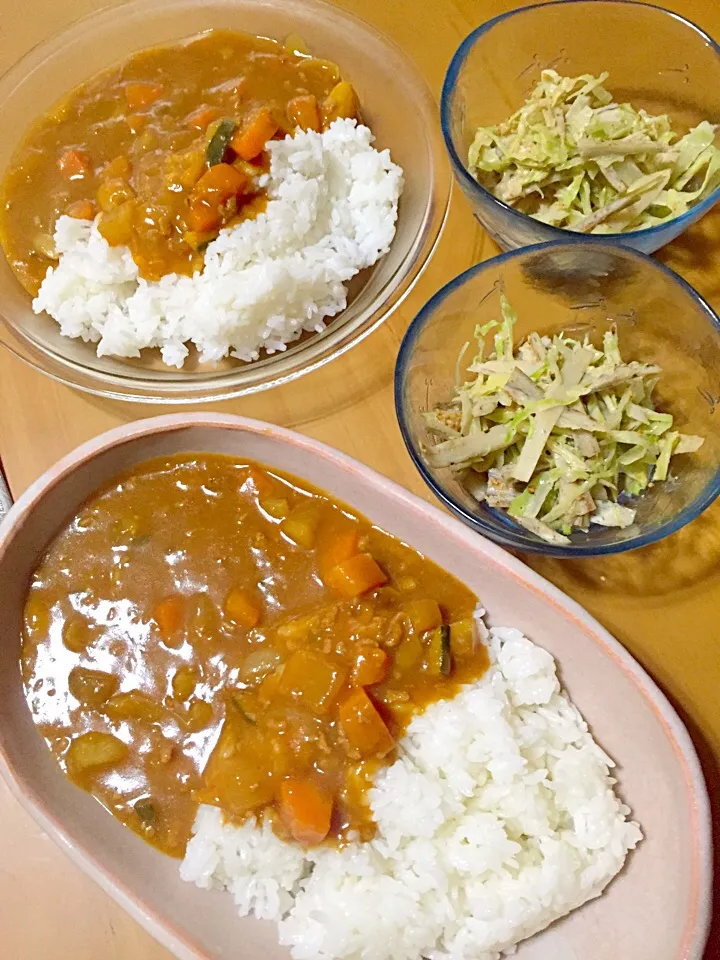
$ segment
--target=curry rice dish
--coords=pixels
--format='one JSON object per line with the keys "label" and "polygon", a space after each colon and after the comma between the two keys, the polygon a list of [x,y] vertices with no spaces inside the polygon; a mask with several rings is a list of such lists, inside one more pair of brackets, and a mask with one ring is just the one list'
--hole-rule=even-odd
{"label": "curry rice dish", "polygon": [[145,348],[159,348],[165,364],[181,367],[194,344],[201,362],[216,362],[229,355],[245,361],[282,349],[305,332],[321,332],[326,320],[345,309],[348,280],[386,254],[394,235],[403,176],[386,151],[374,150],[371,131],[362,124],[359,98],[336,64],[309,55],[298,39],[286,44],[227,30],[214,30],[178,44],[142,51],[82,84],[29,127],[0,183],[0,242],[14,274],[33,297],[34,312],[48,314],[58,322],[61,334],[95,343],[98,356],[138,357]]}
{"label": "curry rice dish", "polygon": [[156,281],[171,273],[192,275],[203,264],[206,246],[224,227],[258,215],[265,207],[268,195],[256,182],[267,169],[266,142],[293,134],[297,128],[321,132],[339,117],[359,118],[359,102],[352,86],[342,80],[337,65],[297,53],[273,41],[222,29],[176,45],[140,51],[120,66],[102,73],[70,92],[50,113],[33,123],[3,180],[0,228],[4,249],[18,278],[29,292],[36,296],[49,267],[55,264],[53,236],[57,219],[64,215],[83,220],[98,218],[98,231],[111,247],[128,246],[142,278]]}
{"label": "curry rice dish", "polygon": [[[556,682],[553,659],[512,628],[485,629],[473,592],[419,554],[305,481],[253,463],[211,454],[189,454],[143,463],[96,493],[50,545],[33,578],[26,601],[21,663],[28,703],[37,727],[66,775],[161,852],[183,858],[184,879],[229,889],[242,913],[278,920],[280,940],[299,958],[435,956],[489,958],[602,891],[641,836],[612,790],[611,765]],[[375,931],[366,920],[380,911],[385,919]]]}

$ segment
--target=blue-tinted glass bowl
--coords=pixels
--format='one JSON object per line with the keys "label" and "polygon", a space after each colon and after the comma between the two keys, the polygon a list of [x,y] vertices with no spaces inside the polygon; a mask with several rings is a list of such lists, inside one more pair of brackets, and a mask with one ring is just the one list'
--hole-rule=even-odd
{"label": "blue-tinted glass bowl", "polygon": [[[441,102],[442,131],[457,181],[470,202],[477,219],[504,250],[536,243],[578,237],[576,233],[547,225],[509,207],[479,185],[466,168],[467,155],[477,127],[495,124],[511,115],[522,104],[538,80],[542,69],[551,67],[565,75],[610,73],[606,86],[617,100],[669,115],[675,128],[682,133],[703,120],[720,123],[720,46],[697,26],[668,10],[630,0],[563,0],[512,10],[485,23],[468,36],[455,53],[445,77]],[[584,236],[590,242],[615,243],[650,254],[673,240],[720,200],[720,186],[702,202],[666,224],[627,233]]]}
{"label": "blue-tinted glass bowl", "polygon": [[[437,497],[464,522],[505,547],[560,557],[588,556],[626,551],[662,539],[696,518],[720,493],[720,319],[684,280],[648,256],[616,245],[575,243],[547,243],[507,253],[472,267],[440,290],[413,320],[403,340],[396,365],[395,398],[398,421],[406,446],[422,477]],[[636,523],[626,529],[598,528],[572,534],[570,545],[549,545],[514,522],[506,513],[475,501],[450,470],[430,467],[424,452],[429,439],[422,413],[452,398],[457,358],[465,342],[473,343],[473,328],[499,316],[499,293],[504,292],[517,314],[516,344],[534,330],[543,335],[565,332],[581,338],[587,333],[597,345],[612,322],[617,324],[623,359],[657,363],[664,369],[655,393],[659,409],[673,414],[678,430],[704,436],[705,442],[697,453],[673,457],[670,481],[656,484],[631,502],[637,509]],[[475,355],[470,349],[467,362]]]}

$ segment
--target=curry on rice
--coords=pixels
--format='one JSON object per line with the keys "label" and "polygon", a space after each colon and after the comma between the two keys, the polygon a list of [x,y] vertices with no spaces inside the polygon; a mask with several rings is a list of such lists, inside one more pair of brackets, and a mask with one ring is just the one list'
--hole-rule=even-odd
{"label": "curry on rice", "polygon": [[374,835],[374,825],[365,794],[380,766],[394,762],[396,741],[415,714],[481,676],[489,666],[485,647],[474,648],[472,616],[477,600],[472,592],[428,560],[328,496],[293,477],[219,455],[187,455],[144,463],[95,494],[53,543],[35,574],[26,603],[22,666],[28,701],[37,726],[71,780],[92,792],[114,815],[167,854],[183,855],[199,803],[217,805],[231,823],[268,811],[279,836],[308,845]]}
{"label": "curry on rice", "polygon": [[340,117],[360,117],[357,96],[334,63],[307,55],[298,37],[284,44],[228,30],[215,30],[180,44],[142,51],[72,91],[52,112],[38,120],[25,136],[0,186],[0,240],[13,270],[27,290],[35,296],[48,269],[56,260],[53,239],[56,220],[63,214],[90,221],[99,213],[99,232],[111,246],[128,246],[143,278],[155,281],[170,273],[189,275],[203,266],[203,248],[217,236],[220,228],[232,226],[264,209],[265,193],[257,181],[267,170],[265,143],[300,130],[322,131]]}

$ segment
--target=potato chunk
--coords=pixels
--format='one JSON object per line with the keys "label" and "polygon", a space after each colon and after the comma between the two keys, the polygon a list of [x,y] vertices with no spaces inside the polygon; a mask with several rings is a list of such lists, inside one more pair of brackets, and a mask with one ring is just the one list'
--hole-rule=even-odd
{"label": "potato chunk", "polygon": [[81,667],[71,669],[68,680],[68,686],[71,694],[80,702],[90,706],[97,706],[105,702],[117,691],[119,684],[118,678],[108,673]]}
{"label": "potato chunk", "polygon": [[116,765],[125,760],[128,754],[128,746],[112,734],[96,731],[92,731],[81,735],[73,740],[68,749],[66,756],[68,771],[71,776],[78,777],[89,772]]}
{"label": "potato chunk", "polygon": [[287,662],[280,683],[281,692],[300,702],[315,713],[323,714],[329,711],[347,677],[347,669],[319,653],[311,650],[300,649],[293,654]]}

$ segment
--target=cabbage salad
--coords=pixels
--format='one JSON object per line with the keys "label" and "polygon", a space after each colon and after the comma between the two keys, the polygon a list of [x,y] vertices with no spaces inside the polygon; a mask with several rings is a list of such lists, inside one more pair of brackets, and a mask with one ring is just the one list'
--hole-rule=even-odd
{"label": "cabbage salad", "polygon": [[[673,430],[673,416],[656,410],[652,395],[662,369],[658,365],[622,359],[615,326],[605,332],[599,349],[586,337],[582,342],[561,333],[551,337],[533,333],[515,349],[513,334],[516,315],[504,295],[500,296],[502,318],[476,328],[477,356],[467,368],[476,377],[461,383],[459,373],[467,344],[459,358],[454,399],[424,415],[433,441],[425,452],[430,465],[454,470],[467,490],[479,501],[504,510],[521,525],[551,544],[567,544],[573,531],[589,531],[592,525],[625,528],[634,522],[636,511],[628,502],[652,484],[668,480],[672,456],[698,451],[704,439]],[[485,341],[492,333],[491,348],[486,357]]]}
{"label": "cabbage salad", "polygon": [[673,131],[667,115],[654,116],[627,103],[617,103],[603,85],[609,74],[563,77],[553,70],[543,70],[539,81],[524,104],[510,118],[495,126],[478,128],[469,151],[469,169],[481,185],[506,204],[545,223],[583,233],[617,233],[652,227],[676,218],[709,195],[720,183],[720,151],[715,144],[716,127],[704,120],[682,137]]}

